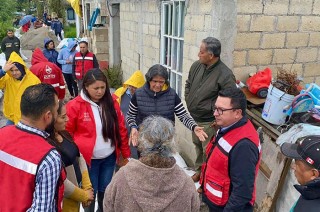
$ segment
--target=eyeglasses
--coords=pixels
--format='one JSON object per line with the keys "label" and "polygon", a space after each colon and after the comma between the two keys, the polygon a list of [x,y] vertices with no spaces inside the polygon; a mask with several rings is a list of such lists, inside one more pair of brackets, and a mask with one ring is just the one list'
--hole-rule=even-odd
{"label": "eyeglasses", "polygon": [[227,109],[217,108],[215,105],[212,110],[213,112],[213,114],[216,110],[219,115],[223,115],[223,112],[226,111],[239,109],[241,108],[231,108]]}

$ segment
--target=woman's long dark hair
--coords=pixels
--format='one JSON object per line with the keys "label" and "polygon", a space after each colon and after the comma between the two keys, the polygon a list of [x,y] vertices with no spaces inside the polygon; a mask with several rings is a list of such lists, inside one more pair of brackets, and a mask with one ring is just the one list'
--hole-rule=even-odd
{"label": "woman's long dark hair", "polygon": [[[55,147],[56,147],[57,151],[60,152],[62,151],[61,144],[56,138],[55,135],[54,131],[49,133],[51,134],[50,135],[47,139],[48,143],[49,143]],[[69,132],[65,130],[58,133],[63,137],[64,138],[65,138],[71,142],[74,142],[72,137],[69,133]],[[62,107],[66,104],[64,101],[59,101],[58,114],[58,115],[62,115],[61,114]]]}
{"label": "woman's long dark hair", "polygon": [[112,98],[107,80],[106,76],[104,74],[100,69],[96,68],[92,69],[90,69],[85,75],[83,79],[83,91],[86,96],[90,98],[90,96],[86,88],[88,86],[96,82],[97,81],[101,81],[106,83],[106,89],[105,93],[99,102],[99,106],[101,107],[102,111],[101,117],[102,121],[102,134],[105,140],[106,139],[110,138],[113,146],[117,143],[118,146],[122,145],[121,144],[121,139],[119,129],[118,117],[114,107],[113,99]]}

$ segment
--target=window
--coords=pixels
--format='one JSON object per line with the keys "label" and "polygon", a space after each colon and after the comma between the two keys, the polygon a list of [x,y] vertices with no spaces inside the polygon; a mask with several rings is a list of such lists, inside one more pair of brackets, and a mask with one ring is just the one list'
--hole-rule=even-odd
{"label": "window", "polygon": [[169,73],[171,87],[175,89],[179,96],[181,97],[182,81],[182,65],[183,55],[184,33],[184,16],[185,4],[184,0],[171,0],[169,1],[163,1],[162,4],[161,30],[161,53],[160,63],[166,67]]}
{"label": "window", "polygon": [[72,8],[68,8],[67,11],[67,20],[75,20],[75,13],[73,9]]}

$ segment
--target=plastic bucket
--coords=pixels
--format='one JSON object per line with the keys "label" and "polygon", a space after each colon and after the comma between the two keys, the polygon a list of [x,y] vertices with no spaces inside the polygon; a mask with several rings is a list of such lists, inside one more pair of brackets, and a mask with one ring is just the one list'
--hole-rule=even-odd
{"label": "plastic bucket", "polygon": [[269,88],[268,89],[268,93],[264,106],[262,113],[262,118],[268,122],[276,125],[280,125],[284,123],[287,115],[285,110],[284,109],[287,105],[291,105],[292,101],[293,101],[294,97],[293,95],[289,95],[270,84]]}

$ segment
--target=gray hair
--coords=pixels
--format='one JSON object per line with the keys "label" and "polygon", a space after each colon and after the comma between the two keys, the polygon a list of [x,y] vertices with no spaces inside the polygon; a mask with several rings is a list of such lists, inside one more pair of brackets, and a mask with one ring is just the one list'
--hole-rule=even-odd
{"label": "gray hair", "polygon": [[153,77],[158,76],[163,77],[165,79],[167,86],[169,83],[168,78],[169,80],[169,75],[167,69],[163,66],[159,64],[155,64],[157,65],[154,65],[150,68],[149,69],[147,73],[145,75],[146,81],[149,82],[151,81]]}
{"label": "gray hair", "polygon": [[221,51],[221,42],[217,39],[213,37],[208,37],[202,40],[202,41],[206,46],[207,51],[212,54],[216,57],[220,57]]}
{"label": "gray hair", "polygon": [[149,116],[144,120],[140,126],[139,132],[138,143],[139,143],[138,148],[142,156],[145,156],[151,154],[158,154],[163,157],[171,157],[175,150],[175,146],[174,137],[175,131],[173,123],[169,120],[160,116]]}

